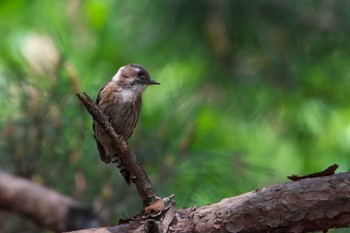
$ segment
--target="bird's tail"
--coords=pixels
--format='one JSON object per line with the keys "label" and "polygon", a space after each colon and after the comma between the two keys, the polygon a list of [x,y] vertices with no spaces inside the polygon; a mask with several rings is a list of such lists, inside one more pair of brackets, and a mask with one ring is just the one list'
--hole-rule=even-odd
{"label": "bird's tail", "polygon": [[112,162],[116,164],[116,166],[119,170],[120,174],[122,175],[124,179],[127,183],[129,186],[130,184],[130,180],[131,176],[129,171],[126,168],[124,164],[124,163],[120,157],[121,156],[115,155],[112,160]]}

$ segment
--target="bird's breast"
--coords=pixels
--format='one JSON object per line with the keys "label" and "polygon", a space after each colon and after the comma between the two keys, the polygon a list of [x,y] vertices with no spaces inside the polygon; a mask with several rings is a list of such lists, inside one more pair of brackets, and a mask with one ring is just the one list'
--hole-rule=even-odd
{"label": "bird's breast", "polygon": [[123,89],[125,90],[121,90],[121,91],[116,93],[116,98],[120,98],[120,101],[125,102],[133,102],[135,98],[135,93],[131,90]]}
{"label": "bird's breast", "polygon": [[109,117],[113,127],[117,133],[123,137],[126,141],[129,138],[136,124],[141,108],[141,96],[128,93],[127,91],[123,91],[125,92],[120,92],[114,96],[113,101],[107,101],[109,102],[101,101],[100,104],[101,110]]}
{"label": "bird's breast", "polygon": [[122,89],[115,93],[116,97],[121,99],[120,100],[120,101],[127,102],[132,102],[136,101],[145,89],[147,87],[144,85],[136,85],[129,88]]}

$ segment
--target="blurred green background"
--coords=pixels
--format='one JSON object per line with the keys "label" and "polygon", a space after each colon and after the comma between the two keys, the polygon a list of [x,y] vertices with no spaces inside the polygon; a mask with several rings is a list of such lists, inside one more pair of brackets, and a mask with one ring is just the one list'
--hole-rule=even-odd
{"label": "blurred green background", "polygon": [[[141,203],[134,186],[127,187],[113,166],[106,166],[100,161],[93,137],[90,116],[79,103],[74,93],[85,91],[94,98],[102,86],[125,64],[136,63],[143,64],[161,85],[148,88],[144,94],[142,115],[129,143],[149,175],[159,196],[176,195],[177,207],[201,206],[262,187],[287,181],[286,176],[293,174],[301,175],[322,170],[335,163],[340,165],[339,171],[348,171],[350,164],[350,1],[345,1],[215,0],[144,0],[140,1],[84,0],[2,0],[0,4],[0,85],[1,169],[43,184],[93,207],[109,224],[115,224],[123,216],[129,217],[139,212]],[[0,215],[1,232],[38,232],[44,230],[28,221],[2,211]]]}

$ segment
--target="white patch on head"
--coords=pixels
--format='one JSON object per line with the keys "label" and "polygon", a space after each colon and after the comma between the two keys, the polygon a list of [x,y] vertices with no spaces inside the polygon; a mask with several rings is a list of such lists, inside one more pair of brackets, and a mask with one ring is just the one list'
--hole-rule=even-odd
{"label": "white patch on head", "polygon": [[140,68],[136,67],[132,67],[136,72],[140,72],[142,70]]}
{"label": "white patch on head", "polygon": [[117,73],[113,76],[112,81],[117,81],[120,77],[122,70],[126,67],[124,66],[120,68]]}

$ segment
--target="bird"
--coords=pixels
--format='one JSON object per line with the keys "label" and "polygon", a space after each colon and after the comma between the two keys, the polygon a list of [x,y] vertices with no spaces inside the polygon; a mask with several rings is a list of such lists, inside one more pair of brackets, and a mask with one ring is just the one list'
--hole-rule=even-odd
{"label": "bird", "polygon": [[[102,87],[97,96],[96,100],[96,104],[109,120],[116,133],[121,136],[126,143],[131,136],[136,125],[140,114],[142,102],[142,94],[149,85],[159,85],[160,83],[152,79],[148,71],[142,66],[138,64],[127,64],[129,65],[122,66],[109,82]],[[130,184],[131,177],[130,173],[126,168],[122,159],[113,145],[112,141],[106,134],[104,129],[95,121],[93,121],[94,138],[96,143],[100,158],[105,164],[115,163],[120,172],[127,184]]]}

